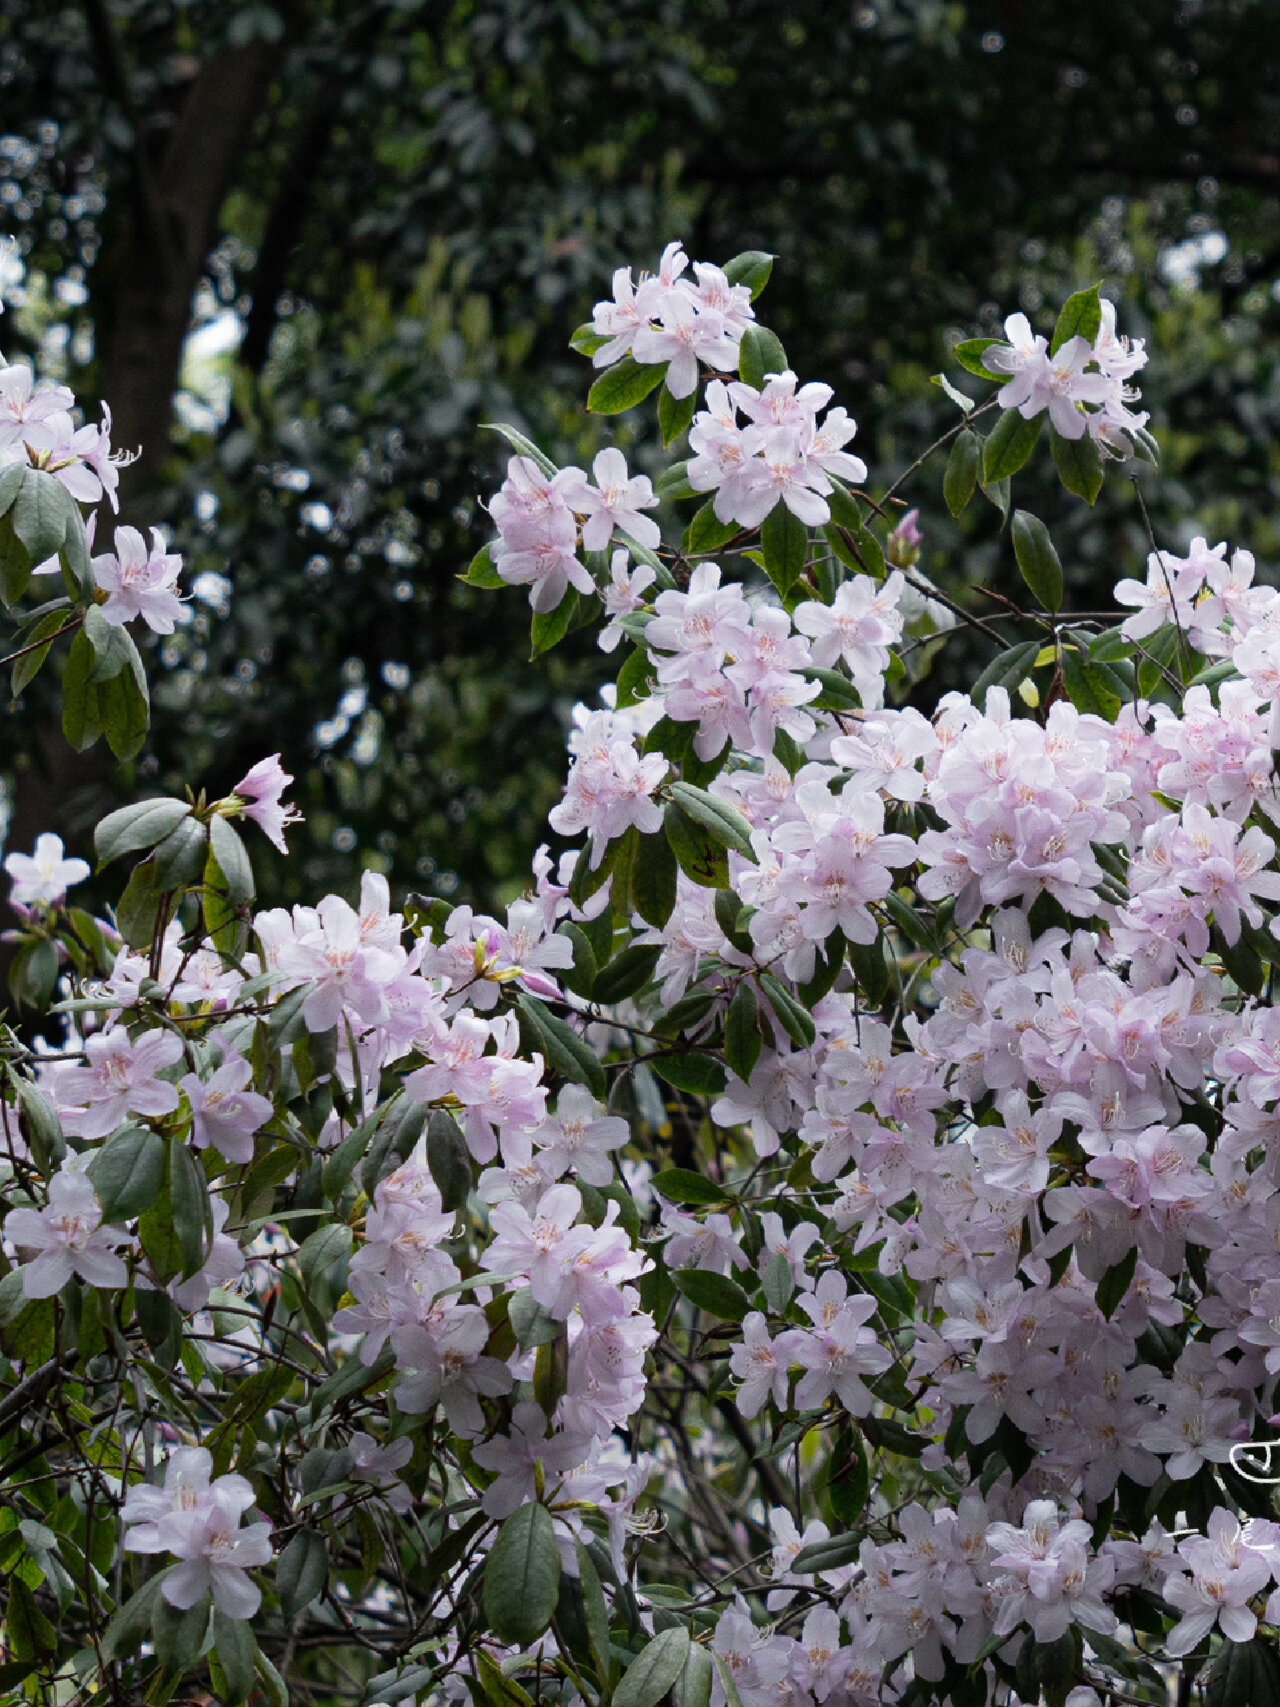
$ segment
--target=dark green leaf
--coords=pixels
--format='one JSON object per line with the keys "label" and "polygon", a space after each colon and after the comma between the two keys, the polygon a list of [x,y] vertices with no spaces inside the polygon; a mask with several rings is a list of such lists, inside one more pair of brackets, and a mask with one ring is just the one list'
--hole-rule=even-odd
{"label": "dark green leaf", "polygon": [[976,433],[966,428],[954,440],[948,459],[943,481],[943,495],[952,516],[957,518],[969,504],[977,485],[982,459],[982,441]]}
{"label": "dark green leaf", "polygon": [[762,1050],[763,1042],[758,1023],[758,1004],[754,990],[745,979],[738,986],[726,1015],[724,1035],[724,1049],[727,1066],[744,1082],[749,1080]]}
{"label": "dark green leaf", "polygon": [[639,364],[630,356],[624,356],[620,361],[605,370],[590,388],[586,405],[590,412],[602,415],[618,414],[635,406],[649,396],[666,377],[666,364]]}
{"label": "dark green leaf", "polygon": [[791,991],[772,973],[762,972],[759,976],[760,986],[784,1031],[798,1048],[811,1048],[816,1038],[816,1026],[811,1016]]}
{"label": "dark green leaf", "polygon": [[19,697],[37,674],[49,656],[53,636],[68,624],[70,613],[66,608],[50,612],[23,636],[23,647],[34,647],[14,663],[11,678],[11,691],[14,698]]}
{"label": "dark green leaf", "polygon": [[668,802],[664,814],[664,832],[680,867],[693,882],[704,888],[727,890],[729,883],[727,855],[721,839],[713,835],[673,800]]}
{"label": "dark green leaf", "polygon": [[1095,1298],[1098,1307],[1105,1319],[1110,1320],[1127,1293],[1135,1272],[1138,1255],[1138,1248],[1136,1243],[1121,1260],[1108,1268],[1098,1283]]}
{"label": "dark green leaf", "polygon": [[324,1537],[316,1530],[302,1529],[294,1535],[279,1555],[276,1564],[276,1584],[283,1616],[289,1621],[324,1592],[328,1574],[328,1554]]}
{"label": "dark green leaf", "polygon": [[179,1672],[188,1670],[195,1665],[201,1653],[209,1623],[211,1607],[208,1592],[193,1606],[184,1611],[172,1606],[161,1596],[153,1605],[152,1628],[156,1656],[162,1665]]}
{"label": "dark green leaf", "polygon": [[55,475],[28,466],[7,516],[15,535],[26,548],[33,566],[39,565],[58,551],[65,537],[69,519],[68,512],[75,502]]}
{"label": "dark green leaf", "polygon": [[771,274],[774,258],[772,254],[762,251],[746,251],[739,254],[726,263],[723,269],[729,284],[743,284],[749,287],[752,301],[756,301],[767,284]]}
{"label": "dark green leaf", "polygon": [[1101,309],[1098,284],[1070,296],[1060,311],[1049,347],[1049,355],[1056,355],[1062,346],[1075,336],[1081,336],[1090,346],[1096,341],[1101,325]]}
{"label": "dark green leaf", "polygon": [[665,385],[659,397],[658,417],[663,446],[667,448],[687,431],[697,410],[698,394],[696,389],[683,399],[675,399]]}
{"label": "dark green leaf", "polygon": [[1114,691],[1116,681],[1105,666],[1092,663],[1084,653],[1072,647],[1064,647],[1062,657],[1064,681],[1071,703],[1081,712],[1095,714],[1113,723],[1116,719],[1122,706],[1122,697]]}
{"label": "dark green leaf", "polygon": [[164,1183],[166,1155],[165,1142],[158,1133],[147,1127],[130,1126],[115,1135],[95,1154],[88,1170],[101,1207],[104,1221],[125,1222],[141,1214],[157,1200]]}
{"label": "dark green leaf", "polygon": [[717,1060],[704,1054],[690,1052],[672,1055],[658,1055],[646,1058],[647,1062],[660,1077],[675,1088],[692,1095],[707,1096],[719,1095],[725,1088],[724,1068]]}
{"label": "dark green leaf", "polygon": [[444,1211],[455,1211],[464,1208],[471,1188],[472,1176],[469,1152],[464,1135],[456,1120],[445,1109],[432,1111],[427,1128],[427,1157],[429,1170],[440,1192]]}
{"label": "dark green leaf", "polygon": [[713,500],[708,499],[695,514],[686,529],[682,543],[682,550],[686,556],[697,556],[716,552],[742,530],[736,521],[720,522],[715,514]]}
{"label": "dark green leaf", "polygon": [[254,898],[255,888],[252,866],[242,839],[226,818],[216,813],[211,819],[209,824],[211,848],[224,882],[228,900],[234,906],[246,905]]}
{"label": "dark green leaf", "polygon": [[658,1632],[626,1669],[613,1694],[613,1707],[654,1707],[682,1675],[690,1647],[689,1630],[681,1624]]}
{"label": "dark green leaf", "polygon": [[493,563],[491,544],[486,544],[472,559],[465,574],[461,578],[466,584],[487,590],[497,590],[507,585],[499,574]]}
{"label": "dark green leaf", "polygon": [[541,1001],[524,992],[516,999],[523,1032],[527,1026],[530,1045],[542,1053],[549,1069],[571,1081],[585,1086],[601,1099],[606,1095],[607,1087],[604,1070],[594,1050],[565,1022],[552,1015]]}
{"label": "dark green leaf", "polygon": [[72,642],[64,668],[62,682],[64,735],[74,750],[85,751],[95,743],[102,731],[97,689],[92,679],[96,661],[92,646],[81,630]]}
{"label": "dark green leaf", "polygon": [[180,821],[175,829],[157,845],[154,857],[154,879],[157,889],[168,891],[184,890],[202,877],[207,857],[209,840],[207,827],[192,815]]}
{"label": "dark green leaf", "polygon": [[994,345],[1001,344],[1005,341],[994,337],[983,337],[959,342],[954,347],[952,353],[959,365],[969,372],[993,384],[1000,385],[1006,384],[1011,376],[994,373],[985,366],[982,359],[984,352]]}
{"label": "dark green leaf", "polygon": [[1055,614],[1061,609],[1063,593],[1063,574],[1061,564],[1046,526],[1039,518],[1020,508],[1014,512],[1011,530],[1016,558],[1024,580],[1030,590],[1046,611]]}
{"label": "dark green leaf", "polygon": [[1104,482],[1104,468],[1102,456],[1095,442],[1087,433],[1078,439],[1072,440],[1062,437],[1055,429],[1051,429],[1051,451],[1061,482],[1065,489],[1085,499],[1090,505],[1094,504]]}
{"label": "dark green leaf", "polygon": [[985,706],[988,689],[999,686],[1011,692],[1031,670],[1041,649],[1039,641],[1027,641],[1013,646],[1001,652],[981,673],[970,692],[972,702],[982,710]]}
{"label": "dark green leaf", "polygon": [[158,919],[160,893],[155,882],[155,870],[153,861],[149,859],[134,868],[116,909],[116,923],[126,942],[135,949],[142,950],[150,947]]}
{"label": "dark green leaf", "polygon": [[721,1319],[741,1322],[751,1309],[750,1299],[741,1286],[729,1277],[701,1269],[676,1270],[672,1276],[677,1290],[698,1308]]}
{"label": "dark green leaf", "polygon": [[213,1619],[214,1648],[225,1682],[225,1707],[236,1707],[247,1699],[254,1685],[257,1644],[249,1621],[232,1618],[215,1608]]}
{"label": "dark green leaf", "polygon": [[786,354],[780,341],[775,334],[759,324],[752,324],[743,333],[740,346],[739,371],[742,382],[758,390],[763,388],[767,374],[780,374],[788,369]]}
{"label": "dark green leaf", "polygon": [[675,906],[677,891],[677,862],[668,839],[662,831],[637,836],[630,868],[632,906],[647,923],[657,929],[665,928]]}
{"label": "dark green leaf", "polygon": [[640,989],[650,980],[661,952],[660,946],[631,944],[597,973],[591,993],[592,1001],[608,1006],[625,999]]}
{"label": "dark green leaf", "polygon": [[552,610],[534,615],[531,622],[531,658],[535,658],[557,646],[565,637],[578,614],[579,604],[579,595],[575,588],[570,587],[558,605]]}
{"label": "dark green leaf", "polygon": [[485,1564],[483,1598],[488,1623],[500,1640],[519,1648],[527,1648],[548,1628],[557,1602],[561,1569],[560,1554],[550,1513],[540,1504],[527,1504],[505,1519]]}
{"label": "dark green leaf", "polygon": [[808,529],[781,500],[765,519],[760,533],[766,571],[781,596],[785,597],[803,573],[807,563],[809,538]]}
{"label": "dark green leaf", "polygon": [[732,805],[684,780],[670,784],[669,794],[688,815],[704,828],[724,847],[736,851],[753,864],[758,863],[751,842],[751,825]]}
{"label": "dark green leaf", "polygon": [[1027,421],[1016,408],[1002,411],[1000,420],[986,440],[983,456],[983,484],[989,486],[1018,472],[1028,460],[1040,435],[1044,417],[1041,413]]}
{"label": "dark green leaf", "polygon": [[693,1170],[673,1167],[663,1170],[654,1176],[650,1183],[655,1191],[675,1203],[697,1206],[724,1203],[725,1192],[719,1185]]}
{"label": "dark green leaf", "polygon": [[213,1226],[207,1179],[203,1169],[185,1142],[172,1138],[169,1142],[169,1177],[174,1229],[182,1256],[184,1278],[194,1275],[203,1266],[212,1240]]}

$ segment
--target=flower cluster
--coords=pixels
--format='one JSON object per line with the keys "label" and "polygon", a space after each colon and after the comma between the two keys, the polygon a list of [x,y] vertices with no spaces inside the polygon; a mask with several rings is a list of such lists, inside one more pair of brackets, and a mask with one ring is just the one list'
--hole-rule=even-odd
{"label": "flower cluster", "polygon": [[989,372],[1007,380],[999,394],[1000,409],[1015,409],[1029,420],[1047,411],[1052,426],[1063,439],[1078,440],[1087,434],[1122,455],[1131,454],[1131,444],[1148,419],[1147,413],[1135,414],[1127,407],[1139,394],[1125,383],[1147,363],[1143,344],[1117,335],[1114,303],[1104,300],[1100,304],[1101,326],[1092,341],[1078,334],[1068,337],[1052,350],[1045,336],[1033,333],[1026,314],[1016,313],[1004,321],[1007,344],[994,343],[983,352],[982,363]]}
{"label": "flower cluster", "polygon": [[694,393],[699,381],[699,363],[718,372],[737,371],[741,335],[755,319],[748,286],[730,283],[723,270],[708,262],[694,262],[690,278],[688,259],[680,243],[671,243],[664,250],[657,274],[642,276],[638,285],[633,282],[631,268],[620,268],[613,274],[613,299],[595,304],[592,331],[603,340],[592,356],[595,367],[608,367],[628,355],[642,364],[667,363],[665,386],[674,398],[682,399]]}

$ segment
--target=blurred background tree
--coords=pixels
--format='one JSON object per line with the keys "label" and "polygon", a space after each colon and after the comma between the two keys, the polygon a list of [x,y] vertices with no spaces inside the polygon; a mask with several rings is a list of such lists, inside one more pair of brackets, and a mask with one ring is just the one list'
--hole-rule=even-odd
{"label": "blurred background tree", "polygon": [[[3,350],[115,408],[115,443],[146,452],[122,483],[125,521],[166,525],[186,559],[191,621],[161,648],[152,742],[131,766],[66,756],[37,681],[3,756],[13,847],[55,828],[77,852],[109,803],[190,780],[225,790],[260,756],[280,748],[308,821],[263,879],[264,899],[291,902],[381,867],[395,885],[495,907],[516,894],[563,774],[566,721],[600,679],[591,649],[571,642],[530,669],[524,599],[474,592],[455,579],[490,532],[480,500],[499,480],[506,449],[480,422],[516,421],[562,461],[586,462],[598,446],[558,406],[591,377],[566,342],[620,264],[652,265],[669,238],[716,261],[751,247],[779,257],[762,309],[801,376],[835,383],[876,478],[901,470],[955,415],[931,380],[956,338],[994,331],[1018,307],[1046,331],[1069,291],[1100,277],[1154,357],[1142,380],[1166,459],[1142,484],[1164,542],[1225,537],[1275,561],[1280,480],[1280,43],[1270,0],[972,0],[787,0],[364,0],[0,0],[0,215],[17,244],[3,266]],[[1110,508],[1106,524],[1058,489],[1050,468],[1032,502],[1052,522],[1077,607],[1095,607],[1147,548],[1136,503]],[[924,569],[975,607],[1017,584],[999,512],[979,502],[956,524],[940,504],[940,469],[923,481]],[[958,633],[934,667],[972,676],[974,641]],[[642,467],[659,447],[623,441]]]}

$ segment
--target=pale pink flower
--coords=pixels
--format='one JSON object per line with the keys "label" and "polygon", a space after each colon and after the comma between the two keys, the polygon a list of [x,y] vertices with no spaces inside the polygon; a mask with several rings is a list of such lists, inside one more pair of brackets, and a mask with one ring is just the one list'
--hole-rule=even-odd
{"label": "pale pink flower", "polygon": [[102,1225],[102,1211],[92,1184],[85,1174],[67,1165],[50,1181],[48,1205],[41,1211],[19,1208],[10,1212],[4,1223],[4,1235],[21,1252],[32,1251],[39,1253],[22,1268],[24,1296],[34,1299],[54,1296],[75,1276],[94,1287],[121,1287],[127,1283],[128,1270],[114,1248],[129,1241],[124,1233]]}
{"label": "pale pink flower", "polygon": [[159,529],[152,528],[152,544],[149,552],[139,530],[124,525],[115,529],[114,552],[94,557],[90,562],[97,587],[109,595],[99,608],[104,619],[113,626],[122,626],[140,615],[155,633],[171,635],[182,612],[182,602],[173,590],[182,569],[182,557],[166,552],[164,539]]}
{"label": "pale pink flower", "polygon": [[280,754],[276,753],[256,764],[235,786],[233,794],[244,803],[244,815],[257,824],[281,853],[288,853],[284,832],[289,823],[302,822],[302,816],[293,805],[281,805],[281,795],[293,780],[292,775],[284,772],[280,763]]}

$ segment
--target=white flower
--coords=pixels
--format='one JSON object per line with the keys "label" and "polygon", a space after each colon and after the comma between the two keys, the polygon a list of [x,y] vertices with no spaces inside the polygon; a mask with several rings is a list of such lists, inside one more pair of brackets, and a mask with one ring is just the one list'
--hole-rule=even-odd
{"label": "white flower", "polygon": [[62,840],[57,834],[43,833],[37,839],[33,855],[12,852],[4,859],[4,869],[12,880],[11,902],[19,906],[57,905],[64,899],[67,889],[88,877],[91,868],[83,859],[65,858]]}

